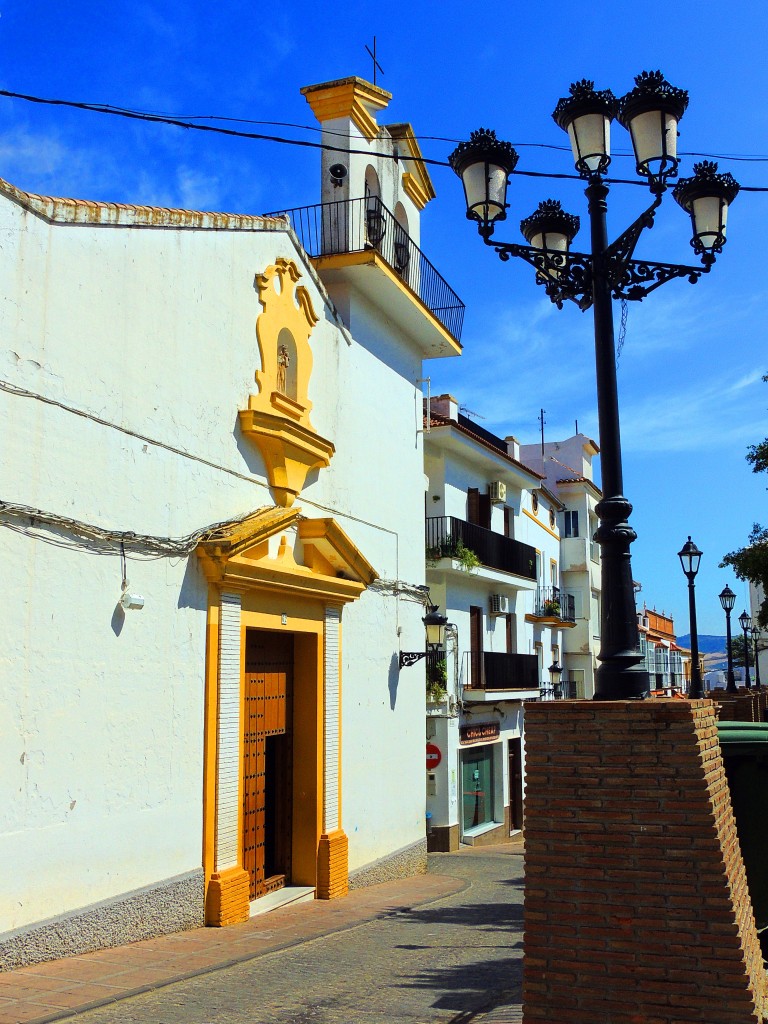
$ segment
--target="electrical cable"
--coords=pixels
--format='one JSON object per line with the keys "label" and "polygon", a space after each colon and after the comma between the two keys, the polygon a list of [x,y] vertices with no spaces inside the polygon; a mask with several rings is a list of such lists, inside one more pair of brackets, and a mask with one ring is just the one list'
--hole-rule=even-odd
{"label": "electrical cable", "polygon": [[[302,139],[291,139],[279,136],[253,132],[247,132],[210,125],[199,124],[180,116],[156,114],[111,105],[47,98],[6,90],[0,90],[0,96],[43,105],[59,106],[182,128],[257,141],[265,141],[351,155],[373,156],[382,159],[398,160],[402,158],[401,154],[374,152],[338,146]],[[516,170],[512,173],[517,176],[549,178],[557,180],[583,180],[579,174]],[[198,119],[218,119],[239,123],[249,123],[304,128],[312,126],[292,125],[286,122],[250,121],[246,119],[220,118],[216,115],[199,115]],[[748,162],[768,162],[768,157],[758,156],[721,156],[703,153],[682,154],[725,160],[736,160]],[[448,161],[408,155],[407,160],[431,166],[450,167]],[[644,187],[648,184],[644,180],[613,178],[607,177],[606,182],[610,184],[623,184]],[[546,148],[566,152],[568,147],[540,143],[516,143],[518,147]],[[768,192],[768,186],[742,186],[740,191],[751,192]],[[421,136],[421,138],[455,142],[438,136]],[[620,153],[622,157],[630,153]]]}

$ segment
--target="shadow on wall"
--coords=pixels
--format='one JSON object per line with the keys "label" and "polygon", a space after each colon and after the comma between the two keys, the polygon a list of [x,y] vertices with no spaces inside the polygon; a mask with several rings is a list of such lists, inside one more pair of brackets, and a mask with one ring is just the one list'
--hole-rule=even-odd
{"label": "shadow on wall", "polygon": [[388,674],[388,686],[390,698],[390,708],[394,711],[396,706],[399,681],[399,658],[396,652],[391,656]]}
{"label": "shadow on wall", "polygon": [[177,608],[188,608],[200,611],[207,612],[208,602],[208,585],[197,555],[193,552],[188,557],[177,602]]}

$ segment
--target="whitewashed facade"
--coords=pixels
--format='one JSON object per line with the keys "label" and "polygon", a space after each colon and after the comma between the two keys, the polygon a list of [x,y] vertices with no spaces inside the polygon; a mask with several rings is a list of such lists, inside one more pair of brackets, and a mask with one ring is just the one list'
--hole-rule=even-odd
{"label": "whitewashed facade", "polygon": [[547,488],[562,502],[558,517],[561,540],[561,581],[563,589],[571,596],[576,626],[565,635],[563,653],[563,679],[573,696],[590,699],[594,694],[594,682],[600,643],[600,613],[601,591],[600,551],[594,535],[598,525],[596,506],[603,494],[594,482],[592,460],[600,450],[594,441],[580,433],[559,442],[546,442],[542,448],[539,444],[521,445],[521,458],[544,476]]}
{"label": "whitewashed facade", "polygon": [[[0,948],[10,966],[204,923],[222,925],[247,917],[251,900],[282,885],[326,898],[393,873],[424,870],[424,795],[412,782],[423,771],[423,689],[397,676],[398,648],[423,638],[423,465],[420,380],[423,358],[460,352],[459,340],[431,311],[418,282],[374,244],[309,254],[288,220],[123,206],[34,196],[0,181],[0,334],[3,340],[0,398],[6,429],[0,466],[0,556],[5,569],[0,605],[4,634],[0,728]],[[390,95],[357,78],[309,89],[325,99],[317,118],[351,134],[354,149],[401,150],[397,173],[379,171],[381,201],[409,223],[398,253],[413,253],[421,206],[430,198],[428,177],[409,160],[408,125],[381,130],[374,119]],[[347,184],[360,190],[371,162],[362,153],[346,159]],[[255,839],[247,832],[267,800],[267,826]]]}
{"label": "whitewashed facade", "polygon": [[561,504],[542,485],[542,477],[521,461],[516,440],[498,438],[461,413],[457,401],[449,394],[430,399],[425,419],[425,466],[428,478],[426,509],[427,578],[431,598],[448,616],[444,656],[428,666],[427,738],[428,742],[427,807],[430,817],[430,843],[433,850],[457,850],[459,843],[478,844],[503,841],[522,827],[524,778],[524,700],[560,696],[560,679],[549,667],[560,663],[565,634],[573,627],[560,586],[560,539],[556,516]]}

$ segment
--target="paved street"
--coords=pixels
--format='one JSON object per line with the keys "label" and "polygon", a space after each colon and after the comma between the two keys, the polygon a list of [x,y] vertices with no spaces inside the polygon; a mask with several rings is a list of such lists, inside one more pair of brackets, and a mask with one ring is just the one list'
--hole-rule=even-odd
{"label": "paved street", "polygon": [[76,1015],[78,1024],[237,1024],[330,1024],[453,1021],[515,1021],[519,1019],[522,941],[523,860],[521,846],[502,846],[432,857],[432,871],[462,880],[460,891],[412,909],[393,907],[360,924],[277,951]]}

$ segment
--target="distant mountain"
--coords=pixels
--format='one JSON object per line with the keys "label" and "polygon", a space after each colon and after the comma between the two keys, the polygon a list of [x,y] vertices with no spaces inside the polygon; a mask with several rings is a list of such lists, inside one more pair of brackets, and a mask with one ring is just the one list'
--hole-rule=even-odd
{"label": "distant mountain", "polygon": [[[698,644],[700,654],[724,653],[726,650],[726,637],[722,636],[698,634]],[[678,645],[684,648],[690,649],[690,634],[676,637]]]}

